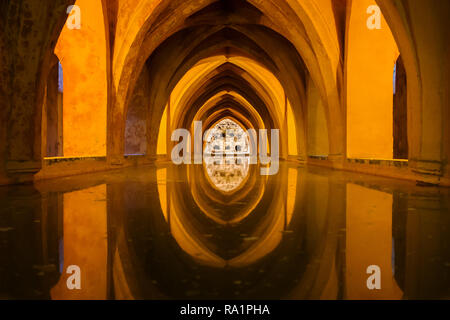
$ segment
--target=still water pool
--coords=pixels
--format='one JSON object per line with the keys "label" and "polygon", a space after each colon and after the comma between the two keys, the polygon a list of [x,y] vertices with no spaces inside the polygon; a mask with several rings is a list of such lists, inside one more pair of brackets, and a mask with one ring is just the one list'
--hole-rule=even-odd
{"label": "still water pool", "polygon": [[[0,187],[0,299],[57,299],[387,299],[450,298],[450,194],[448,189],[419,187],[413,183],[311,167],[305,167],[285,161],[276,176],[260,176],[258,167],[246,163],[216,164],[210,162],[203,165],[176,166],[163,163],[155,165],[53,180],[29,185]],[[72,274],[67,272],[70,266],[79,266],[81,290],[69,290],[67,283]],[[368,284],[374,265],[379,271],[379,289],[370,290]]]}

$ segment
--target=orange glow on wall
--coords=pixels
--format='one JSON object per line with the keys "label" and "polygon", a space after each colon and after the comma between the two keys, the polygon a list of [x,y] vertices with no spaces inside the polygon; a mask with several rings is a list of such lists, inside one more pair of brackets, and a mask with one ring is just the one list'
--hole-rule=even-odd
{"label": "orange glow on wall", "polygon": [[349,158],[366,158],[393,159],[393,76],[394,66],[399,55],[399,50],[387,23],[382,17],[381,22],[381,29],[370,30],[366,25],[370,15],[366,13],[368,7],[376,4],[374,0],[360,0],[352,2],[351,14],[348,21],[346,70],[347,88],[347,154]]}
{"label": "orange glow on wall", "polygon": [[[386,193],[352,184],[347,184],[347,201],[346,228],[347,232],[346,243],[346,275],[347,299],[354,299],[401,299],[402,293],[395,281],[392,271],[392,210],[393,198],[391,194]],[[381,290],[369,290],[367,286],[367,280],[370,275],[366,273],[368,267],[374,265],[380,267],[381,271]]]}
{"label": "orange glow on wall", "polygon": [[82,16],[81,29],[70,30],[66,25],[63,29],[55,49],[55,53],[61,62],[64,72],[63,125],[64,157],[91,156],[106,156],[107,101],[107,79],[106,66],[107,48],[102,5],[101,0],[79,0],[75,3],[80,7]]}
{"label": "orange glow on wall", "polygon": [[296,156],[299,154],[298,149],[297,134],[297,130],[296,121],[292,108],[288,100],[287,111],[287,120],[288,142],[288,152],[290,156]]}
{"label": "orange glow on wall", "polygon": [[160,155],[164,155],[168,154],[167,149],[167,139],[171,139],[166,135],[168,135],[167,124],[168,121],[167,116],[167,106],[162,116],[158,137],[157,154]]}
{"label": "orange glow on wall", "polygon": [[[64,264],[63,273],[59,282],[51,291],[52,298],[57,300],[88,299],[102,300],[107,298],[107,215],[106,192],[106,185],[99,186],[79,191],[64,194]],[[66,283],[70,274],[66,274],[66,269],[72,265],[80,266],[81,284],[81,290],[69,290]]]}
{"label": "orange glow on wall", "polygon": [[164,215],[165,220],[168,221],[168,213],[169,209],[168,204],[167,181],[167,171],[166,167],[161,169],[157,169],[157,181],[159,198],[162,211]]}

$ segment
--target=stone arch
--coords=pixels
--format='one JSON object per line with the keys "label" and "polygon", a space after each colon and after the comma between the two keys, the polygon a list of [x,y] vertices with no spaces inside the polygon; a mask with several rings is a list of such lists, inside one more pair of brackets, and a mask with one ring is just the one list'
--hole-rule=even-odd
{"label": "stone arch", "polygon": [[448,86],[449,80],[443,74],[448,68],[449,37],[447,23],[447,13],[450,9],[448,3],[434,1],[423,3],[419,1],[405,0],[394,3],[384,0],[376,0],[382,11],[392,31],[399,48],[406,69],[408,88],[408,137],[410,166],[417,175],[417,179],[429,183],[438,184],[441,180],[441,175],[446,174],[444,167],[448,157],[445,134],[444,128],[448,122],[448,102]]}
{"label": "stone arch", "polygon": [[[45,87],[50,69],[54,46],[59,33],[63,26],[66,19],[66,9],[68,5],[73,4],[74,0],[59,0],[55,1],[49,1],[44,4],[26,0],[26,5],[20,5],[16,2],[10,2],[4,5],[3,10],[8,13],[8,19],[2,19],[2,25],[0,39],[2,48],[6,48],[0,56],[2,66],[0,87],[1,103],[0,117],[2,130],[0,132],[0,154],[4,160],[0,165],[0,172],[5,173],[5,178],[2,177],[2,182],[8,183],[29,180],[42,166],[42,110],[45,94]],[[15,52],[11,56],[7,54],[11,52]]]}
{"label": "stone arch", "polygon": [[[228,62],[225,60],[218,59],[219,63],[211,65],[209,74],[196,69],[192,72],[197,80],[191,80],[188,82],[189,86],[181,80],[183,88],[188,87],[179,98],[173,98],[175,104],[178,111],[178,119],[172,119],[176,121],[172,131],[176,128],[188,128],[196,113],[212,96],[221,92],[238,92],[251,103],[246,105],[251,109],[255,106],[264,119],[267,128],[278,128],[285,130],[282,119],[274,113],[281,109],[285,113],[285,97],[282,95],[275,99],[271,87],[266,84],[261,84],[261,77],[259,80],[255,78],[254,73],[250,74],[241,67],[238,66],[239,62],[232,59]],[[152,116],[154,117],[148,127],[156,130],[163,110],[153,111]],[[154,136],[154,140],[149,140],[149,147],[154,147],[157,135],[149,133],[150,137]],[[189,121],[179,122],[185,118]],[[173,91],[178,91],[176,87]]]}
{"label": "stone arch", "polygon": [[[183,77],[190,72],[190,68],[195,68],[194,63],[196,63],[198,59],[205,57],[204,62],[212,59],[216,59],[220,62],[220,58],[206,58],[207,56],[203,52],[216,53],[216,47],[211,48],[202,42],[201,46],[204,48],[198,51],[190,49],[185,51],[191,56],[189,59],[185,58],[179,68],[177,64],[174,66],[177,67],[175,75],[172,76],[172,73],[166,73],[168,68],[172,68],[165,65],[163,70],[166,74],[156,75],[154,77],[158,89],[154,87],[155,93],[152,104],[155,111],[151,113],[157,124],[162,113],[161,107],[166,103],[167,96],[171,95],[170,91],[171,89],[176,90],[177,86],[179,86],[178,80],[182,81]],[[226,40],[226,43],[219,41],[219,49],[226,45],[226,50],[219,52],[224,63],[228,61],[241,67],[244,70],[238,73],[241,75],[249,73],[251,65],[247,65],[247,71],[245,64],[254,60],[249,60],[245,61],[245,59],[253,59],[246,57],[245,53],[241,59],[241,52],[235,50],[236,45],[236,41]],[[291,83],[290,92],[292,98],[291,101],[296,103],[297,108],[295,108],[297,116],[295,121],[298,121],[297,127],[303,127],[302,122],[303,117],[302,113],[303,89],[302,81],[288,81],[285,75],[283,84],[289,87],[289,83]],[[163,60],[167,58],[168,55],[172,55],[176,48],[172,48],[170,51],[163,54],[164,51],[160,53],[152,59],[152,64],[158,65],[162,65]],[[252,67],[251,78],[259,78],[258,82],[264,82],[267,75],[257,73],[255,68]],[[269,59],[265,64],[269,65],[269,68],[279,73],[277,66],[272,64]],[[238,35],[237,31],[223,29],[218,32],[212,34],[221,34],[225,31],[229,32],[233,32]],[[267,91],[265,94],[273,95],[272,91],[276,93],[276,90],[270,90],[265,89],[261,92]],[[300,129],[298,133],[299,137],[297,141],[303,141],[302,131]],[[194,47],[196,39],[192,39],[192,41],[187,41],[189,46]],[[186,35],[180,32],[179,36],[186,42]],[[210,68],[219,68],[219,65],[214,65],[211,61]],[[192,80],[191,82],[184,84],[187,86],[194,87]],[[260,54],[261,60],[267,59],[268,57]],[[202,37],[208,39],[213,37],[201,35]],[[277,91],[282,93],[284,89],[278,85],[281,88]],[[175,45],[179,45],[179,41],[173,41]],[[286,97],[278,97],[279,100],[284,100]],[[304,148],[300,146],[295,149],[303,150]],[[256,67],[257,66],[259,59],[254,62]],[[213,45],[218,39],[213,38]],[[192,56],[191,52],[195,51],[196,55]],[[168,86],[165,85],[166,81],[170,82]],[[153,140],[148,143],[154,145]],[[270,86],[265,85],[262,87],[267,87],[270,89]],[[284,104],[287,102],[284,101],[278,104]],[[201,79],[201,78],[199,73],[197,79]],[[149,129],[155,126],[149,125]],[[223,39],[219,35],[219,40]],[[187,63],[188,60],[193,62]],[[194,41],[194,45],[190,44]],[[252,51],[256,52],[259,50],[254,50]],[[196,70],[196,72],[200,72],[200,70]],[[298,86],[293,86],[294,83]],[[202,63],[198,62],[197,65]],[[248,43],[252,43],[250,40]],[[177,59],[180,61],[183,59]],[[152,68],[149,65],[148,68]],[[149,136],[153,136],[150,133]],[[277,82],[279,81],[274,78]]]}
{"label": "stone arch", "polygon": [[[292,1],[289,5],[285,4],[280,7],[297,17],[296,22],[298,26],[292,29],[292,20],[283,22],[283,28],[278,27],[269,19],[261,19],[262,23],[273,29],[280,31],[284,30],[286,36],[295,30],[298,36],[293,43],[297,50],[302,53],[308,69],[317,81],[322,96],[327,98],[327,110],[332,110],[332,114],[327,112],[327,119],[333,118],[334,127],[330,132],[330,138],[336,143],[331,143],[336,151],[332,151],[334,155],[341,154],[342,144],[339,140],[342,135],[342,115],[340,111],[339,84],[341,78],[339,50],[336,39],[332,40],[333,36],[329,34],[329,29],[324,19],[313,23],[312,15],[319,16],[317,7]],[[138,69],[147,55],[138,53],[138,48],[143,48],[150,53],[164,41],[162,37],[166,38],[183,28],[183,20],[181,16],[186,17],[213,2],[210,1],[197,2],[195,7],[185,2],[181,3],[175,9],[175,2],[171,3],[167,2],[155,4],[145,7],[146,11],[138,12],[143,2],[139,3],[138,9],[135,13],[135,17],[139,16],[140,21],[146,21],[138,27],[133,26],[133,30],[124,35],[125,42],[130,44],[131,49],[128,53],[121,49],[117,57],[118,61],[115,72],[115,82],[118,88],[118,98],[114,110],[114,124],[120,125],[120,118],[126,103],[126,94],[128,85],[132,86],[134,81],[129,74],[121,72],[120,68],[126,64],[129,73],[133,65]],[[269,1],[263,3],[252,1],[251,3],[264,12],[269,16],[282,10]],[[173,10],[167,20],[156,28],[150,28],[159,17],[164,17],[169,7]],[[313,46],[317,51],[316,56],[306,40],[309,37],[314,37]],[[317,56],[324,57],[332,57],[332,63],[326,59],[317,60]],[[115,145],[113,149],[120,154],[120,146]],[[329,45],[324,45],[325,40],[331,40]],[[171,21],[176,16],[178,24]],[[326,55],[323,50],[330,50]],[[150,30],[146,35],[144,30]],[[305,21],[306,26],[300,22]],[[334,19],[332,12],[330,17]],[[323,78],[327,79],[324,84]]]}

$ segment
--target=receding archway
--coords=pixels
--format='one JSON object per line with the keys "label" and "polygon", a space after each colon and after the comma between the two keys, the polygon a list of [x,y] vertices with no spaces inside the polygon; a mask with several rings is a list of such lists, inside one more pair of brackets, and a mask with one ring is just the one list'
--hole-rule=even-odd
{"label": "receding archway", "polygon": [[[192,6],[185,2],[179,4],[172,17],[177,17],[177,22],[171,24],[171,18],[158,26],[159,31],[147,28],[158,19],[159,15],[169,3],[156,7],[151,6],[145,9],[144,3],[136,12],[133,19],[143,22],[142,26],[133,26],[133,30],[130,29],[128,34],[120,34],[131,43],[136,43],[132,47],[132,51],[127,52],[123,50],[118,55],[116,86],[121,97],[116,100],[113,113],[115,118],[123,114],[123,109],[127,107],[129,97],[127,93],[134,85],[136,74],[129,69],[125,72],[120,71],[121,66],[134,66],[139,71],[146,60],[163,42],[176,33],[185,29],[206,25],[213,32],[221,30],[217,28],[222,22],[231,20],[241,21],[241,25],[235,28],[241,32],[245,29],[242,25],[265,21],[259,18],[255,20],[255,15],[248,15],[249,20],[245,22],[246,16],[241,14],[234,17],[229,11],[221,9],[219,5],[208,7],[214,1],[205,1]],[[259,17],[263,14],[271,16],[271,9],[278,11],[288,11],[301,17],[295,32],[302,33],[297,37],[286,37],[291,43],[292,48],[302,53],[309,71],[315,79],[322,97],[326,98],[326,110],[327,121],[330,127],[330,119],[334,117],[332,130],[329,130],[332,153],[335,157],[342,154],[342,134],[338,131],[343,129],[339,109],[339,94],[331,92],[340,86],[335,84],[342,79],[342,73],[338,72],[338,77],[336,77],[336,70],[328,70],[335,62],[339,63],[338,52],[332,53],[333,44],[323,46],[312,40],[313,45],[318,51],[331,50],[328,56],[333,57],[332,61],[317,61],[305,39],[308,37],[301,26],[301,20],[309,21],[314,8],[306,10],[306,5],[297,3],[290,6],[286,5],[276,9],[273,3],[268,3],[263,5],[250,2],[246,2],[243,8],[247,8]],[[287,35],[292,28],[285,29],[288,25],[281,23],[277,26],[268,24],[262,28],[254,27],[248,27],[247,34],[253,40],[262,40],[266,34],[265,42],[271,41],[263,29],[277,33]],[[289,92],[296,92],[297,97],[289,99],[294,111],[295,119],[304,119],[300,115],[303,111],[302,103],[305,97],[298,99],[298,90],[305,86],[297,85],[299,81],[289,81],[283,84]],[[320,24],[307,24],[308,29],[313,28],[308,35],[319,34],[318,38],[324,39],[329,29]],[[121,150],[120,141],[122,137],[118,136],[110,140],[114,145],[111,150],[115,156],[120,156]],[[301,64],[287,69],[286,66],[279,68],[291,74],[293,70],[302,69]],[[217,16],[213,19],[204,19],[203,12],[216,12]],[[118,118],[113,120],[112,126],[120,125],[121,120]],[[206,37],[202,33],[196,37],[201,41]],[[192,18],[186,20],[180,19],[180,14]],[[305,126],[298,126],[298,132],[302,132]],[[234,1],[230,7],[234,7],[239,1]],[[160,115],[155,118],[159,119],[163,115],[163,110]],[[117,129],[117,133],[124,132]],[[201,12],[201,8],[207,10]],[[140,48],[141,52],[135,51]],[[186,46],[186,51],[190,50]]]}

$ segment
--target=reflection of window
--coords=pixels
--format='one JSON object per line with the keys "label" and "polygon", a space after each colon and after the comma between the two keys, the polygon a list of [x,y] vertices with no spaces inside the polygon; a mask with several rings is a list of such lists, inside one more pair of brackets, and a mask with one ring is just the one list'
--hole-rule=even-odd
{"label": "reflection of window", "polygon": [[217,160],[213,158],[206,158],[205,161],[206,171],[211,181],[215,187],[224,192],[230,192],[238,188],[244,181],[249,172],[249,157],[233,157],[229,158],[224,158],[220,160]]}
{"label": "reflection of window", "polygon": [[249,139],[248,135],[241,126],[231,119],[224,119],[215,125],[210,131],[206,139],[205,153],[212,154],[249,154]]}

